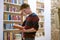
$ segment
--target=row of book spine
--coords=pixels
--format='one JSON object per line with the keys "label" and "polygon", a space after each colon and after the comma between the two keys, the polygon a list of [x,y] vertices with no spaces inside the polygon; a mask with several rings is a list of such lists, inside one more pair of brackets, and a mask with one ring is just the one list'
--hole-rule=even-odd
{"label": "row of book spine", "polygon": [[14,32],[4,32],[3,36],[4,34],[4,36],[3,40],[21,40],[21,34],[17,34],[19,35],[12,33]]}
{"label": "row of book spine", "polygon": [[20,7],[8,5],[9,4],[5,4],[4,7],[4,11],[16,12],[19,12],[20,11]]}
{"label": "row of book spine", "polygon": [[4,29],[14,29],[13,26],[14,26],[13,23],[11,24],[4,24]]}
{"label": "row of book spine", "polygon": [[[14,26],[14,23],[4,23],[4,29],[16,29],[12,26]],[[22,24],[17,24],[20,25]]]}
{"label": "row of book spine", "polygon": [[22,4],[23,2],[23,0],[4,0],[4,2],[7,2],[15,4]]}
{"label": "row of book spine", "polygon": [[4,34],[4,38],[2,39],[7,40],[14,40],[13,33],[11,32],[4,32],[3,36]]}
{"label": "row of book spine", "polygon": [[4,20],[20,20],[21,22],[21,16],[20,15],[16,15],[4,14]]}

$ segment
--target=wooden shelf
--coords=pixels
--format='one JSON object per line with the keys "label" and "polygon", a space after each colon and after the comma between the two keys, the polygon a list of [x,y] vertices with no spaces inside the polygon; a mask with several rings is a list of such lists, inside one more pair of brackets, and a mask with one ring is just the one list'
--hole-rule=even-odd
{"label": "wooden shelf", "polygon": [[44,10],[44,8],[37,7],[36,10]]}
{"label": "wooden shelf", "polygon": [[44,2],[40,2],[38,1],[35,3],[40,4],[42,4],[40,3],[44,4]]}
{"label": "wooden shelf", "polygon": [[16,12],[4,11],[4,13],[6,13],[9,14],[7,13],[12,14],[20,14],[20,12]]}
{"label": "wooden shelf", "polygon": [[4,22],[5,22],[9,23],[7,22],[14,23],[18,23],[16,22],[21,23],[21,20],[4,20]]}
{"label": "wooden shelf", "polygon": [[44,15],[39,15],[38,13],[38,17],[44,17]]}
{"label": "wooden shelf", "polygon": [[15,31],[19,31],[19,29],[5,29],[2,31],[13,31],[11,32]]}
{"label": "wooden shelf", "polygon": [[21,6],[21,4],[17,4],[8,2],[4,2],[4,4],[7,4],[17,6]]}
{"label": "wooden shelf", "polygon": [[40,24],[44,23],[44,21],[39,21]]}
{"label": "wooden shelf", "polygon": [[38,31],[39,33],[44,32],[44,28],[40,28]]}

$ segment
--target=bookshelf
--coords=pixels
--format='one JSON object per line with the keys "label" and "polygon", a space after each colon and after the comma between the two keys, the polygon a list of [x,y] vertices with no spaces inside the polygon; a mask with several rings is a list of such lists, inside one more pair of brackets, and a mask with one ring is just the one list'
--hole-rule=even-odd
{"label": "bookshelf", "polygon": [[13,24],[15,23],[21,25],[23,21],[23,15],[20,14],[20,5],[25,1],[23,0],[4,0],[4,8],[3,21],[3,40],[22,40],[21,33],[22,32],[18,29],[13,28]]}
{"label": "bookshelf", "polygon": [[44,2],[41,0],[37,0],[36,3],[36,12],[39,18],[39,29],[36,34],[37,37],[42,36],[44,36],[45,35],[44,30]]}

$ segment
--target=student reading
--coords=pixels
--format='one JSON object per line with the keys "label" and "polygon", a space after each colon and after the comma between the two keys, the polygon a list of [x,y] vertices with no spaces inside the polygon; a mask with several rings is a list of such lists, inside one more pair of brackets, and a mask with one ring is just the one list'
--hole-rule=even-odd
{"label": "student reading", "polygon": [[[35,35],[37,31],[39,26],[38,21],[39,23],[39,19],[37,15],[31,11],[29,4],[24,3],[24,4],[21,5],[20,9],[22,16],[24,14],[28,15],[22,25],[22,27],[24,27],[19,29],[22,29],[21,31],[22,31],[23,40],[35,40]],[[14,28],[18,28],[18,29],[20,28],[19,27],[15,25]]]}

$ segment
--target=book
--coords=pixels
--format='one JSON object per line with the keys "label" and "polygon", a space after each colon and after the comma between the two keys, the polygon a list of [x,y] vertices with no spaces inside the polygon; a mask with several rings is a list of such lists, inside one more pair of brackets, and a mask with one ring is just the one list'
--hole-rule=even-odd
{"label": "book", "polygon": [[7,40],[7,32],[4,32],[3,35],[3,40]]}
{"label": "book", "polygon": [[11,24],[6,24],[6,29],[11,29]]}
{"label": "book", "polygon": [[4,20],[8,20],[8,15],[6,14],[4,14]]}
{"label": "book", "polygon": [[18,16],[18,20],[21,20],[21,16],[19,14]]}
{"label": "book", "polygon": [[7,2],[7,0],[4,0],[4,2]]}
{"label": "book", "polygon": [[28,0],[24,0],[24,3],[28,3]]}
{"label": "book", "polygon": [[11,16],[8,12],[8,20],[11,20]]}
{"label": "book", "polygon": [[13,5],[14,4],[14,0],[12,0]]}
{"label": "book", "polygon": [[13,15],[11,16],[12,20],[17,20],[18,18],[18,16],[17,15]]}
{"label": "book", "polygon": [[7,4],[7,11],[9,11],[9,4]]}
{"label": "book", "polygon": [[9,11],[12,12],[12,6],[9,6]]}
{"label": "book", "polygon": [[13,27],[17,29],[22,30],[25,28],[20,25],[16,24],[15,23]]}
{"label": "book", "polygon": [[7,40],[10,40],[10,32],[7,32]]}
{"label": "book", "polygon": [[10,4],[12,0],[8,0],[8,1]]}
{"label": "book", "polygon": [[17,0],[17,4],[23,4],[24,2],[24,0]]}
{"label": "book", "polygon": [[14,40],[13,37],[13,32],[10,32],[10,40]]}
{"label": "book", "polygon": [[14,0],[14,3],[17,4],[17,0]]}
{"label": "book", "polygon": [[12,6],[12,12],[16,12],[15,9],[16,11],[16,7],[14,6]]}
{"label": "book", "polygon": [[6,11],[7,10],[7,6],[5,4],[4,6],[4,11]]}

